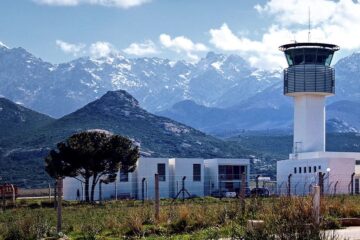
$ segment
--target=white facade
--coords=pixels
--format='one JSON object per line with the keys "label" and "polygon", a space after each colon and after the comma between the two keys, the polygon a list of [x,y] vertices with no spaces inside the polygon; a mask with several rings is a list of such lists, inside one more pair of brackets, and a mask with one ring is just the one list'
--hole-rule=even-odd
{"label": "white facade", "polygon": [[277,171],[278,193],[284,195],[288,193],[289,186],[288,183],[290,173],[290,193],[296,195],[305,195],[310,193],[313,186],[319,183],[319,172],[324,173],[324,194],[347,194],[350,192],[351,176],[355,171],[355,163],[357,159],[360,159],[360,153],[340,152],[309,152],[307,153],[301,153],[297,154],[296,159],[294,154],[291,155],[292,159],[280,161],[277,164]]}
{"label": "white facade", "polygon": [[[188,193],[192,196],[204,196],[204,188],[205,176],[204,159],[196,158],[173,158],[169,160],[170,164],[171,178],[172,183],[171,186],[171,191],[170,193],[171,197],[175,197],[179,193],[182,188],[183,178],[185,177],[184,183],[184,187]],[[180,197],[182,196],[182,192],[179,196]],[[185,196],[189,196],[186,194],[185,192]]]}
{"label": "white facade", "polygon": [[[214,159],[186,158],[144,158],[142,157],[138,159],[136,170],[132,173],[125,174],[120,172],[115,182],[107,184],[102,184],[102,199],[114,199],[117,194],[117,198],[126,198],[151,200],[155,198],[155,174],[159,174],[159,184],[160,198],[174,198],[182,188],[183,179],[185,176],[184,187],[191,197],[211,195],[212,191],[219,190],[221,184],[223,184],[223,190],[239,191],[238,190],[241,179],[237,176],[241,173],[236,175],[235,179],[227,173],[223,174],[224,179],[220,179],[219,166],[233,166],[237,169],[245,171],[247,178],[249,182],[250,164],[250,159]],[[84,200],[84,185],[81,177],[76,178],[64,178],[64,200]],[[94,200],[99,200],[99,184],[97,184],[95,191]],[[184,197],[190,197],[185,192]],[[231,184],[232,189],[227,189],[226,185],[228,188]],[[181,193],[178,198],[182,198],[183,194]],[[79,192],[80,197],[77,196]]]}
{"label": "white facade", "polygon": [[297,93],[298,95],[294,96],[294,138],[293,140],[294,152],[308,152],[325,151],[325,95],[304,93],[301,94]]}

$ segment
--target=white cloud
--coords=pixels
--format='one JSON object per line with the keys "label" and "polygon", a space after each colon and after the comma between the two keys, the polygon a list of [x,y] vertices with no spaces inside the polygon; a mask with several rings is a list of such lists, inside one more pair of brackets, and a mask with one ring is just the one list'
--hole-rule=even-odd
{"label": "white cloud", "polygon": [[360,4],[358,1],[346,0],[333,1],[329,0],[269,0],[263,5],[256,5],[255,9],[270,20],[270,25],[267,30],[263,33],[261,38],[255,40],[248,37],[240,36],[233,33],[226,23],[219,28],[210,30],[210,42],[217,48],[224,51],[233,51],[243,56],[253,65],[262,68],[276,68],[280,66],[286,66],[285,60],[282,54],[278,49],[280,45],[288,43],[294,40],[301,42],[308,41],[308,7],[311,6],[311,23],[312,27],[310,40],[313,42],[324,42],[338,44],[342,49],[355,51],[360,48],[360,31],[357,30],[360,23]]}
{"label": "white cloud", "polygon": [[81,43],[77,44],[74,44],[70,43],[60,40],[56,40],[56,45],[64,52],[68,54],[72,54],[72,55],[76,56],[80,53],[82,52],[86,45]]}
{"label": "white cloud", "polygon": [[37,3],[41,4],[57,6],[76,6],[81,4],[85,4],[98,5],[110,7],[117,7],[126,9],[128,8],[142,5],[142,4],[150,2],[152,0],[32,0]]}
{"label": "white cloud", "polygon": [[[290,28],[299,27],[299,24],[303,24],[302,28],[307,29],[308,13],[308,8],[310,5],[311,15],[311,23],[313,26],[311,33],[311,41],[323,41],[338,44],[342,49],[353,50],[360,48],[360,32],[358,28],[360,24],[360,5],[359,1],[347,0],[331,1],[333,0],[270,0],[263,6],[258,5],[254,7],[261,13],[274,16],[276,23],[286,28]],[[307,35],[305,30],[296,30],[294,34],[298,35],[302,32],[304,33],[298,41],[307,41]]]}
{"label": "white cloud", "polygon": [[269,69],[283,67],[286,63],[282,54],[277,48],[286,41],[292,37],[291,32],[285,29],[281,29],[277,26],[273,26],[263,35],[262,39],[258,41],[243,37],[239,37],[232,32],[225,22],[219,29],[210,29],[210,42],[217,48],[224,51],[229,51],[238,53],[248,60],[252,65],[257,67]]}
{"label": "white cloud", "polygon": [[130,55],[141,56],[154,54],[158,53],[158,51],[153,41],[149,40],[148,40],[143,43],[134,43],[130,44],[130,46],[122,50],[126,53]]}
{"label": "white cloud", "polygon": [[160,42],[162,46],[178,53],[185,53],[188,58],[192,61],[196,61],[200,58],[194,53],[200,52],[204,52],[208,51],[208,47],[201,43],[195,43],[191,40],[190,39],[183,36],[179,36],[174,38],[166,34],[161,34],[159,37]]}
{"label": "white cloud", "polygon": [[99,58],[108,56],[110,53],[114,53],[117,52],[115,48],[109,42],[99,41],[90,45],[89,50],[90,55],[94,58]]}

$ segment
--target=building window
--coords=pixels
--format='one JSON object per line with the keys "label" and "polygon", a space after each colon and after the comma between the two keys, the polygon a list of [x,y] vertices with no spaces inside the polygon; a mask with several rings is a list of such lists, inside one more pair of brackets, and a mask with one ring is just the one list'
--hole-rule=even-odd
{"label": "building window", "polygon": [[299,173],[302,173],[302,169],[303,168],[299,167]]}
{"label": "building window", "polygon": [[121,170],[120,171],[120,182],[128,182],[129,180],[129,175],[127,171]]}
{"label": "building window", "polygon": [[313,168],[314,168],[314,172],[316,173],[317,169],[315,165]]}
{"label": "building window", "polygon": [[321,166],[318,166],[318,170],[321,170]]}
{"label": "building window", "polygon": [[356,165],[360,165],[360,160],[356,160],[355,164],[356,162]]}
{"label": "building window", "polygon": [[311,166],[308,167],[309,173],[311,173]]}
{"label": "building window", "polygon": [[193,181],[201,181],[201,164],[193,164]]}
{"label": "building window", "polygon": [[297,168],[295,166],[294,168],[294,174],[298,173],[297,172]]}
{"label": "building window", "polygon": [[220,165],[218,166],[219,178],[221,180],[240,180],[240,174],[242,170],[245,173],[246,170],[244,166],[234,165]]}
{"label": "building window", "polygon": [[157,172],[159,177],[159,181],[166,181],[166,167],[165,169],[166,165],[163,163],[159,163],[157,166]]}
{"label": "building window", "polygon": [[304,167],[304,173],[308,172],[307,171],[306,167]]}

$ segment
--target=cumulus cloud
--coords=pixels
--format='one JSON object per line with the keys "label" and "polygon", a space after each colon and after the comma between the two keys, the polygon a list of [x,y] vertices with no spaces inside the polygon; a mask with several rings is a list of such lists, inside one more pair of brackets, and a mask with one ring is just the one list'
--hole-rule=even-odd
{"label": "cumulus cloud", "polygon": [[[254,7],[261,13],[275,16],[276,23],[288,28],[296,26],[298,24],[303,24],[307,22],[307,16],[308,6],[311,6],[311,22],[313,26],[311,37],[311,41],[321,41],[332,42],[340,45],[342,49],[354,50],[360,48],[360,32],[357,30],[360,23],[360,4],[358,1],[346,0],[333,1],[329,0],[271,0],[262,6],[258,5]],[[295,34],[300,33],[299,29]]]}
{"label": "cumulus cloud", "polygon": [[141,56],[149,55],[158,53],[158,51],[153,41],[149,40],[148,40],[143,43],[134,43],[130,44],[130,46],[122,50],[126,53],[130,55]]}
{"label": "cumulus cloud", "polygon": [[72,55],[76,56],[83,51],[86,46],[86,45],[81,43],[77,44],[70,43],[60,40],[56,40],[56,45],[64,52],[68,54],[72,54]]}
{"label": "cumulus cloud", "polygon": [[195,43],[191,40],[190,39],[183,36],[179,36],[174,38],[166,34],[161,34],[159,37],[160,42],[162,46],[178,53],[185,53],[188,58],[192,61],[196,61],[200,58],[195,54],[198,52],[203,52],[208,51],[208,47],[201,43]]}
{"label": "cumulus cloud", "polygon": [[340,0],[336,2],[331,0],[269,0],[264,4],[254,6],[258,13],[269,18],[270,24],[267,30],[262,34],[261,38],[255,40],[247,37],[236,35],[225,22],[220,28],[210,29],[210,43],[220,50],[227,51],[234,51],[247,58],[251,64],[263,68],[277,68],[280,66],[287,66],[282,54],[278,49],[278,46],[295,40],[299,42],[303,42],[308,41],[308,31],[307,26],[309,5],[311,8],[311,23],[312,27],[310,40],[313,42],[325,42],[337,44],[343,49],[348,50],[356,50],[360,48],[360,31],[357,31],[360,21],[360,4],[358,1],[346,0]]}
{"label": "cumulus cloud", "polygon": [[111,53],[115,53],[116,51],[116,50],[109,42],[99,41],[98,42],[92,43],[89,48],[89,52],[92,57],[95,58],[99,58],[108,56]]}
{"label": "cumulus cloud", "polygon": [[41,4],[57,6],[76,6],[81,4],[85,4],[98,5],[109,7],[117,7],[126,9],[128,8],[142,5],[142,4],[150,2],[152,0],[32,0],[37,3]]}
{"label": "cumulus cloud", "polygon": [[262,39],[258,41],[243,37],[238,36],[233,33],[225,22],[220,28],[216,29],[210,29],[209,33],[211,37],[210,42],[218,49],[225,51],[237,52],[248,60],[253,66],[268,69],[279,68],[285,66],[286,63],[283,56],[281,52],[278,51],[278,46],[284,43],[285,39],[291,39],[292,33],[285,29],[281,29],[277,26],[273,26],[263,35]]}

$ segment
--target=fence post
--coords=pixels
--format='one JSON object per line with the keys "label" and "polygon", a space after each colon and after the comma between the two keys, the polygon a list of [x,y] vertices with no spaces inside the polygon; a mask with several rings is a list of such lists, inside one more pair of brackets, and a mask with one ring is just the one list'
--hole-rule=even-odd
{"label": "fence post", "polygon": [[57,233],[60,233],[62,229],[62,204],[63,186],[63,180],[62,178],[58,178],[57,181],[57,185],[58,189],[57,194],[58,195],[57,198],[58,199],[57,202]]}
{"label": "fence post", "polygon": [[99,203],[102,204],[102,179],[100,179],[99,184]]}
{"label": "fence post", "polygon": [[324,193],[324,178],[325,172],[324,174],[321,172],[319,172],[319,183],[321,197]]}
{"label": "fence post", "polygon": [[146,178],[142,178],[142,203],[144,203],[145,199],[145,182]]}
{"label": "fence post", "polygon": [[185,190],[184,192],[185,188],[185,181],[186,177],[185,175],[182,179],[182,200],[184,203],[185,197]]}
{"label": "fence post", "polygon": [[58,182],[56,179],[54,187],[54,209],[57,209],[57,202],[58,188],[57,190],[58,186]]}
{"label": "fence post", "polygon": [[319,226],[320,220],[320,186],[317,186],[317,185],[313,187],[313,214],[314,222],[316,226]]}
{"label": "fence post", "polygon": [[51,186],[49,182],[48,187],[49,199],[49,203],[51,203]]}
{"label": "fence post", "polygon": [[339,181],[336,181],[334,188],[334,194],[335,196],[337,192],[336,189],[337,191],[337,186]]}
{"label": "fence post", "polygon": [[259,180],[258,180],[260,176],[261,175],[257,175],[255,180],[256,182],[256,188],[259,188]]}
{"label": "fence post", "polygon": [[291,194],[291,180],[292,174],[289,174],[288,177],[288,195],[290,198]]}
{"label": "fence post", "polygon": [[12,192],[12,199],[13,207],[17,206],[16,205],[16,198],[15,194],[16,196],[15,192],[15,188],[13,184],[9,185],[11,186]]}
{"label": "fence post", "polygon": [[157,174],[155,174],[155,218],[157,222],[159,219],[160,205],[160,201],[159,184],[159,175]]}
{"label": "fence post", "polygon": [[241,175],[241,190],[240,194],[241,210],[241,214],[244,215],[245,213],[245,198],[246,182],[246,176],[243,172]]}
{"label": "fence post", "polygon": [[117,181],[115,178],[115,199],[117,202],[118,198],[118,192],[117,185]]}
{"label": "fence post", "polygon": [[4,212],[6,209],[6,205],[5,190],[5,185],[4,183],[2,190],[2,206]]}
{"label": "fence post", "polygon": [[355,173],[352,173],[351,178],[351,195],[355,194],[354,193],[354,179]]}

